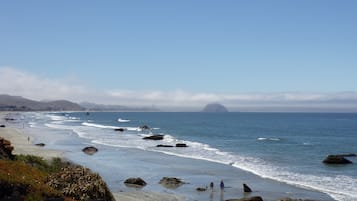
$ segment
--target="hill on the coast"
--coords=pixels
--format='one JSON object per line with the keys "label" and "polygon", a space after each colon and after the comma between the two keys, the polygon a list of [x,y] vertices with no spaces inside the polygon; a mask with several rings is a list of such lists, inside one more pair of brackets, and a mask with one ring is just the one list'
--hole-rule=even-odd
{"label": "hill on the coast", "polygon": [[81,111],[85,109],[78,104],[65,100],[43,101],[37,101],[24,98],[20,96],[2,95],[0,95],[0,111]]}
{"label": "hill on the coast", "polygon": [[228,112],[228,109],[224,106],[222,104],[216,103],[210,103],[212,104],[208,104],[203,108],[202,112]]}

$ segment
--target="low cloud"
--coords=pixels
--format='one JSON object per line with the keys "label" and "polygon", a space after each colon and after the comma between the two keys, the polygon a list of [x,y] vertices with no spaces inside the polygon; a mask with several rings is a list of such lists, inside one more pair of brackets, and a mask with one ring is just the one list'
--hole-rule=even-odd
{"label": "low cloud", "polygon": [[192,92],[182,89],[178,89],[170,91],[152,90],[147,90],[137,91],[122,89],[113,89],[105,91],[90,88],[69,78],[64,78],[50,79],[9,67],[0,67],[0,94],[6,94],[22,96],[29,99],[42,100],[66,99],[76,102],[86,101],[104,104],[110,104],[132,106],[155,106],[161,109],[164,108],[168,110],[200,110],[206,103],[218,102],[223,104],[232,110],[247,111],[273,111],[282,108],[287,111],[303,110],[310,111],[310,108],[318,108],[322,110],[332,111],[332,109],[344,111],[357,111],[357,92],[316,93],[294,92],[268,93],[208,93]]}

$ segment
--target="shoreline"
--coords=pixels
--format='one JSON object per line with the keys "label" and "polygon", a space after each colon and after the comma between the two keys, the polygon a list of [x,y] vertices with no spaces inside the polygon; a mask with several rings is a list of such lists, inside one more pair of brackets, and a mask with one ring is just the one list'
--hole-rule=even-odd
{"label": "shoreline", "polygon": [[[151,176],[150,180],[156,182],[161,178],[154,178],[159,173],[160,177],[169,175],[183,178],[192,183],[182,187],[174,191],[170,190],[158,190],[158,184],[153,184],[143,189],[135,189],[117,188],[111,189],[112,193],[116,200],[125,201],[143,200],[144,201],[170,201],[191,200],[187,198],[191,195],[199,196],[199,198],[194,200],[200,200],[204,196],[210,196],[209,191],[199,193],[194,190],[197,187],[203,186],[213,179],[223,178],[221,177],[229,178],[232,173],[227,174],[221,173],[218,175],[213,175],[216,170],[227,172],[234,171],[240,181],[227,180],[228,187],[226,192],[227,198],[232,198],[232,195],[236,196],[239,195],[246,196],[235,190],[240,190],[240,182],[245,180],[249,184],[255,184],[254,189],[258,189],[254,193],[247,196],[258,195],[262,196],[266,200],[272,201],[280,199],[289,195],[295,199],[299,198],[310,199],[306,195],[314,195],[314,193],[310,194],[299,194],[303,191],[306,192],[310,191],[306,189],[302,190],[298,187],[263,178],[259,178],[241,170],[237,170],[234,168],[220,164],[211,164],[210,162],[184,158],[180,158],[175,159],[179,164],[194,163],[197,168],[204,171],[197,171],[198,175],[188,172],[176,172],[172,166],[168,171],[160,172],[163,169],[151,169],[156,166],[152,161],[166,161],[169,163],[173,157],[157,153],[152,156],[152,160],[143,166],[150,167],[150,170],[156,172],[155,176],[151,175],[147,172],[142,174]],[[6,124],[6,128],[0,128],[0,136],[10,140],[15,148],[13,154],[30,154],[40,156],[45,158],[58,157],[69,159],[74,162],[88,167],[96,172],[100,173],[103,178],[107,183],[113,182],[110,173],[105,167],[98,168],[91,160],[97,160],[98,164],[112,158],[102,158],[107,152],[116,152],[117,154],[118,149],[106,148],[100,145],[96,145],[103,149],[97,154],[91,157],[87,157],[80,151],[72,152],[67,149],[48,149],[48,147],[39,147],[32,144],[32,142],[27,140],[27,136],[30,136],[33,141],[43,140],[41,136],[46,136],[46,129],[33,136],[28,129],[15,128],[16,124],[7,123],[3,122],[3,116],[0,111],[0,124]],[[139,172],[133,172],[125,167],[118,167],[121,177],[136,176]],[[135,164],[137,159],[125,159],[128,150],[121,152],[123,158],[119,158],[124,164]],[[140,150],[131,150],[132,154],[138,154],[140,163],[147,160],[149,155],[141,156]],[[324,193],[311,190],[312,192],[316,192],[316,196]],[[321,201],[326,199],[315,199],[312,196],[312,200]],[[3,130],[6,131],[7,136],[2,136]],[[196,178],[190,181],[186,178]],[[118,160],[117,155],[114,160]],[[280,186],[284,188],[279,190]],[[325,200],[334,200],[331,198]],[[216,194],[214,198],[218,198]]]}
{"label": "shoreline", "polygon": [[[15,149],[11,152],[15,155],[32,155],[42,157],[47,160],[57,157],[66,160],[65,153],[64,151],[37,146],[33,144],[31,138],[28,140],[29,135],[28,135],[22,130],[13,127],[4,121],[4,116],[9,113],[4,112],[0,112],[0,125],[5,125],[5,128],[0,128],[0,136],[11,142],[11,144]],[[153,192],[149,192],[141,190],[125,192],[111,192],[113,195],[116,201],[134,201],[138,200],[145,201],[180,201],[184,199],[176,195],[161,193]]]}

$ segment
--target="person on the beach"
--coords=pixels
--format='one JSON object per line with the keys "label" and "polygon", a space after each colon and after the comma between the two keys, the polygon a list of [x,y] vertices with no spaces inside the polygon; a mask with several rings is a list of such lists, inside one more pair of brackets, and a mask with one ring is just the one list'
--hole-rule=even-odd
{"label": "person on the beach", "polygon": [[214,184],[212,181],[210,184],[210,189],[213,190]]}
{"label": "person on the beach", "polygon": [[221,180],[220,185],[221,190],[225,189],[224,188],[224,184],[223,180]]}

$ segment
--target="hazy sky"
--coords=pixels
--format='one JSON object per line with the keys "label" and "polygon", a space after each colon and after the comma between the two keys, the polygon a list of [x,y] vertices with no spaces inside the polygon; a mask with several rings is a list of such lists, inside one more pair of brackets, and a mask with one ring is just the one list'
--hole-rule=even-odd
{"label": "hazy sky", "polygon": [[341,100],[357,107],[357,0],[332,1],[324,0],[276,1],[248,1],[230,0],[224,1],[196,0],[160,1],[150,0],[110,1],[64,0],[58,1],[38,0],[24,1],[10,0],[12,1],[0,1],[0,73],[0,93],[8,93],[39,99],[61,97],[76,101],[87,100],[105,103],[148,105],[156,104],[197,106],[209,102],[221,102],[239,107],[239,103],[253,101],[282,103],[287,101],[297,103],[312,101]]}

